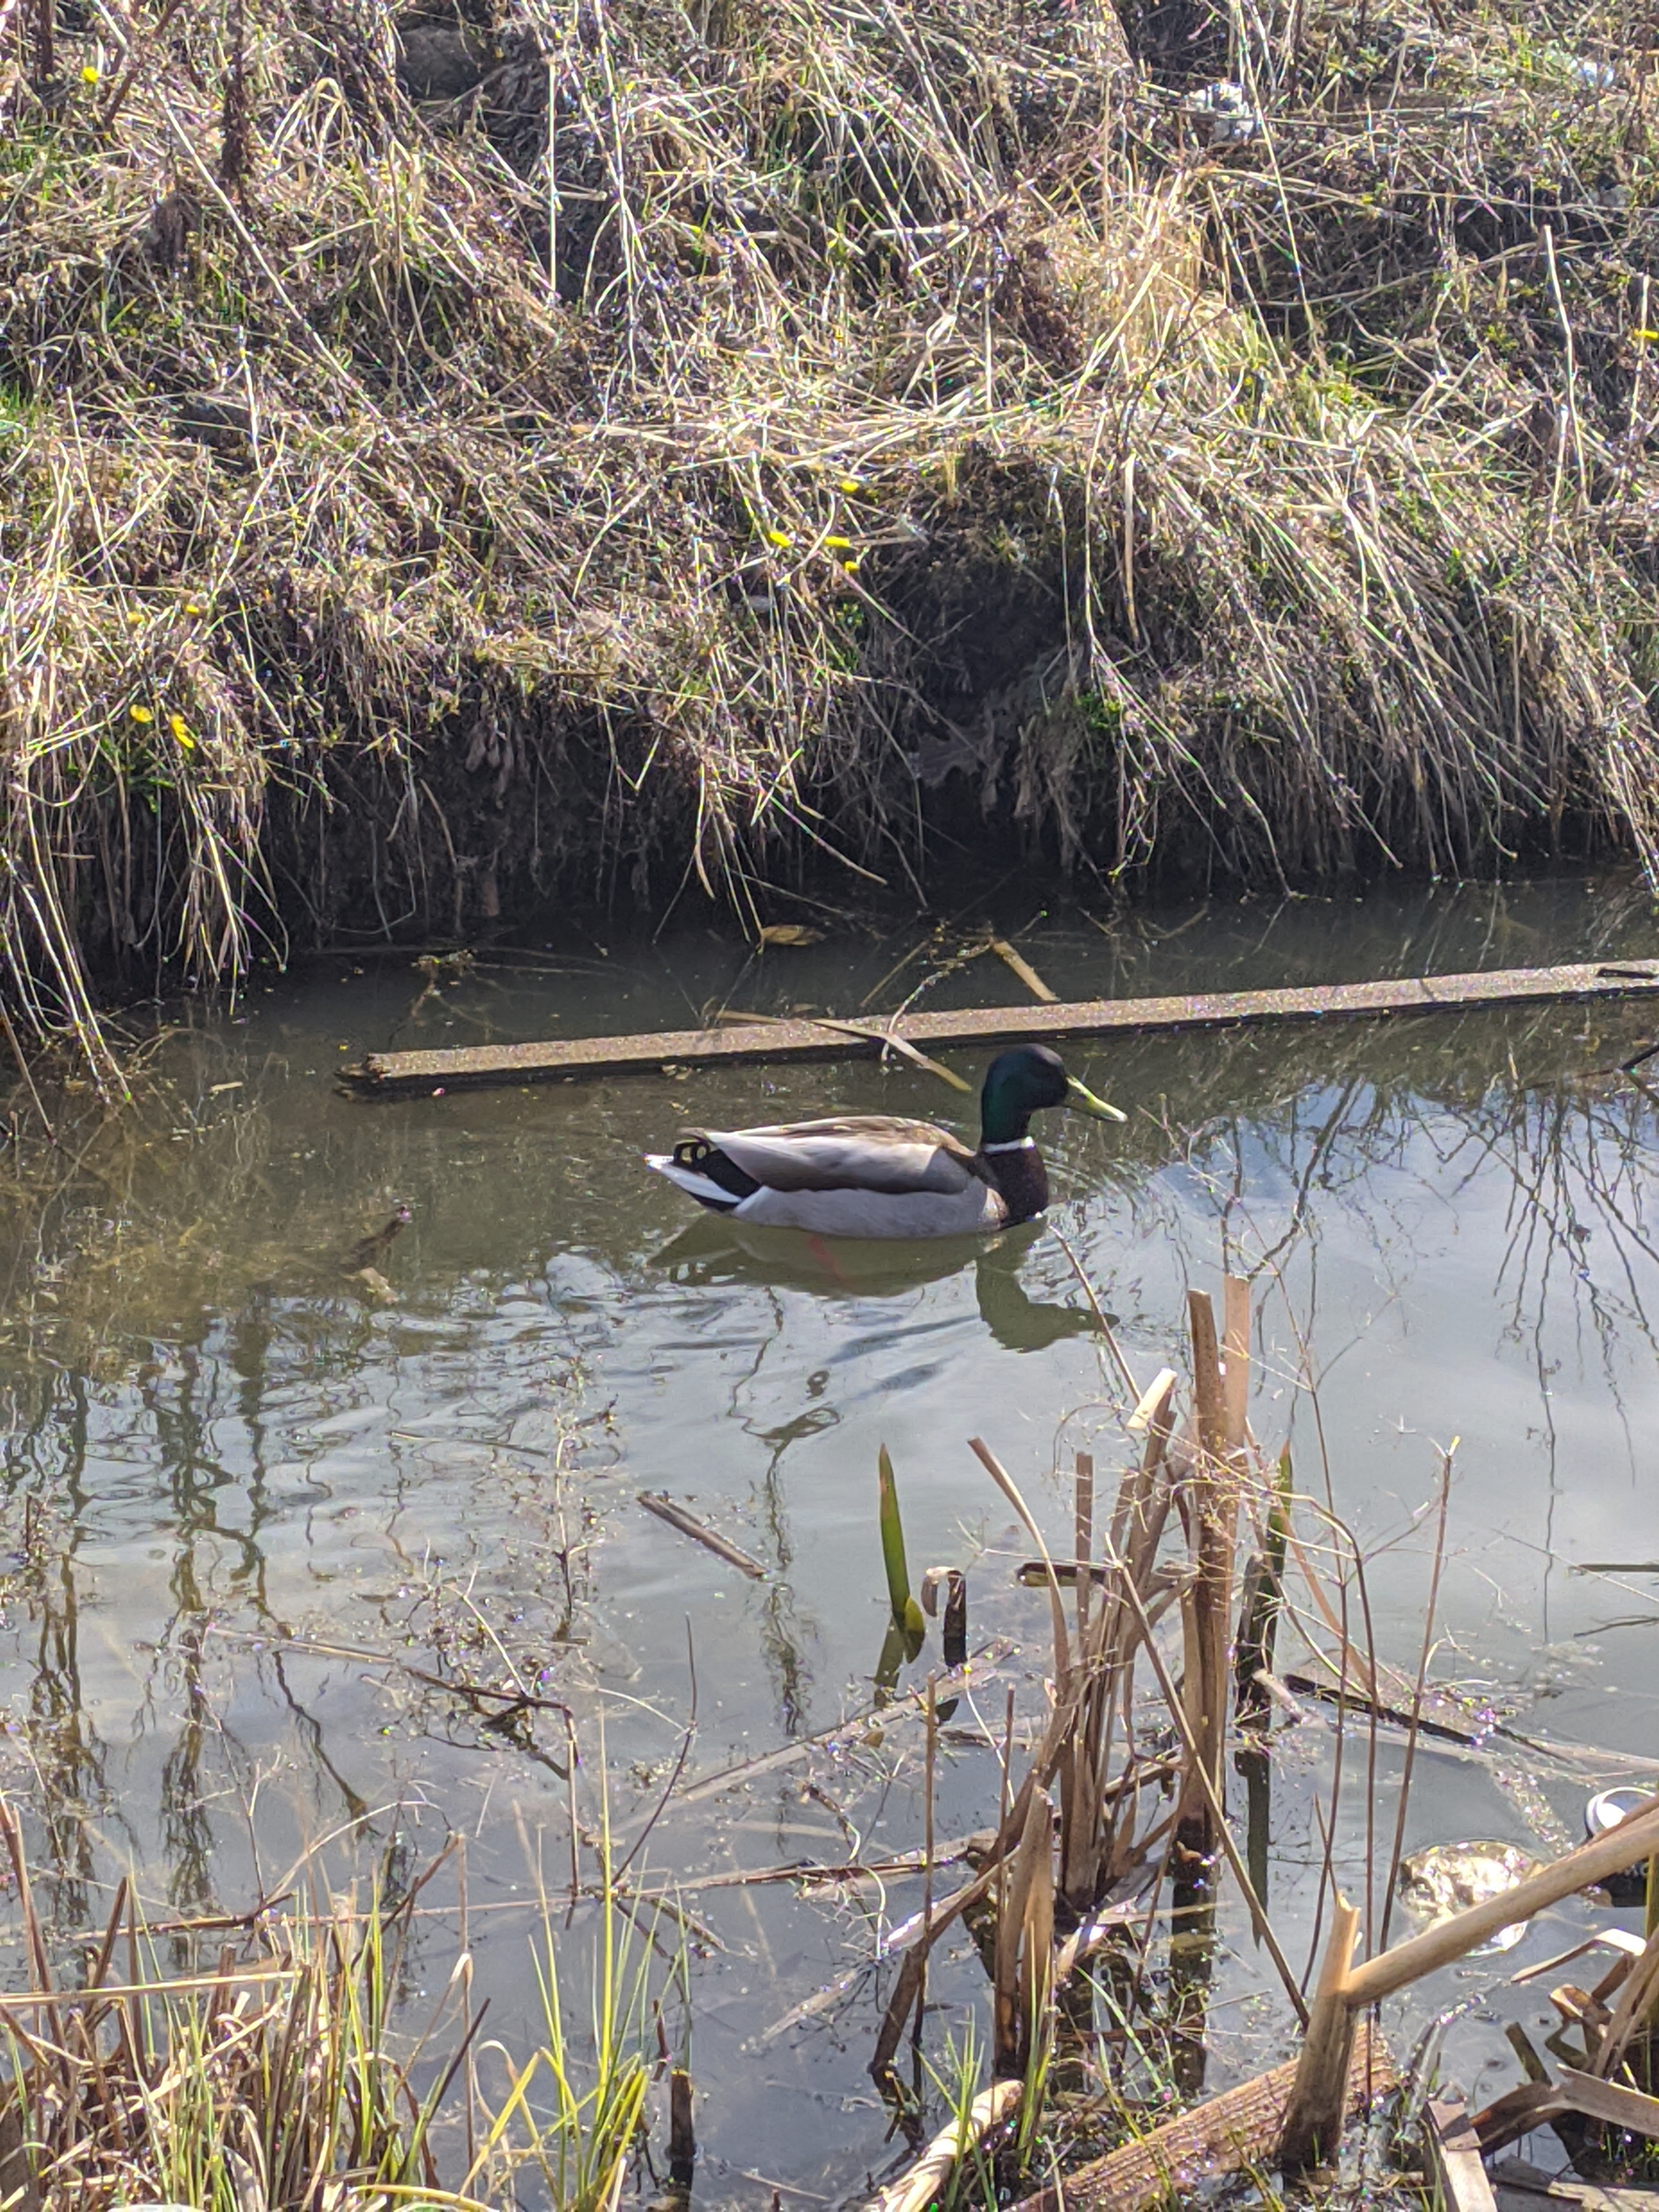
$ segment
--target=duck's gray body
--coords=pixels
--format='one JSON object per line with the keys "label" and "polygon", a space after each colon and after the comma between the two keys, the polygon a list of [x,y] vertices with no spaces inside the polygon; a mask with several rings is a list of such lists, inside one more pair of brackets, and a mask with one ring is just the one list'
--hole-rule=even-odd
{"label": "duck's gray body", "polygon": [[996,1164],[1005,1157],[1023,1182],[1038,1162],[1030,1140],[993,1163],[935,1125],[878,1116],[856,1116],[738,1130],[689,1132],[672,1155],[647,1155],[648,1164],[710,1209],[757,1225],[794,1228],[850,1237],[926,1237],[981,1233],[1040,1212],[1046,1202],[1046,1176],[1039,1203],[1017,1213]]}
{"label": "duck's gray body", "polygon": [[991,1064],[981,1094],[981,1143],[975,1152],[953,1134],[928,1122],[885,1116],[850,1116],[728,1131],[690,1130],[667,1155],[646,1155],[647,1164],[705,1206],[747,1223],[854,1238],[951,1237],[992,1231],[1036,1218],[1049,1199],[1047,1170],[1027,1125],[1033,1110],[1071,1103],[1103,1119],[1125,1118],[1066,1074],[1057,1055],[1045,1047],[1025,1044],[1006,1052]]}

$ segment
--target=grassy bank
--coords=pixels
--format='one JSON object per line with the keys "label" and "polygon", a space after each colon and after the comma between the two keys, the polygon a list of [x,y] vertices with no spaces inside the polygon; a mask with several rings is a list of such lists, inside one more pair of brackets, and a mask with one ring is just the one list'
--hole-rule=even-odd
{"label": "grassy bank", "polygon": [[88,1012],[88,976],[234,975],[260,946],[392,931],[465,934],[558,897],[666,907],[680,893],[786,916],[794,898],[904,891],[981,840],[1115,884],[1154,869],[1304,881],[1370,866],[1490,866],[1514,850],[1659,849],[1654,631],[1656,106],[1641,22],[1612,6],[1210,9],[1196,0],[968,0],[947,9],[869,0],[580,0],[570,9],[398,15],[381,0],[15,0],[0,15],[0,702],[5,957],[16,1003],[41,1023]]}

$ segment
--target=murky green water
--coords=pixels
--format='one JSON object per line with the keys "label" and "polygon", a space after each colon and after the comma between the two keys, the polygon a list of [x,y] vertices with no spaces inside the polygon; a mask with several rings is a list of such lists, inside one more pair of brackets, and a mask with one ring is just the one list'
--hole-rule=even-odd
{"label": "murky green water", "polygon": [[[237,1019],[189,1016],[153,1050],[154,1098],[139,1117],[65,1136],[46,1201],[20,1183],[4,1212],[7,1587],[0,1677],[11,1718],[3,1779],[27,1805],[42,1898],[64,1932],[99,1921],[116,1875],[136,1863],[155,1911],[241,1911],[310,1852],[333,1880],[410,1867],[465,1837],[466,1933],[503,2042],[535,2008],[527,1945],[537,1880],[568,1884],[572,1796],[563,1701],[577,1724],[576,1816],[635,1838],[672,1775],[696,1690],[695,1741],[641,1863],[686,1883],[702,2202],[765,2201],[759,2176],[838,2200],[895,2155],[866,2075],[878,1974],[816,2021],[769,2039],[768,2027],[872,1949],[873,1923],[921,1903],[914,1879],[835,1899],[710,1881],[737,1869],[890,1856],[921,1842],[920,1739],[905,1723],[684,1802],[693,1779],[823,1729],[868,1705],[887,1612],[873,1507],[878,1446],[897,1465],[912,1563],[969,1566],[974,1638],[1014,1637],[1024,1725],[1037,1719],[1047,1602],[1011,1579],[1027,1547],[965,1443],[984,1437],[1063,1545],[1076,1448],[1121,1464],[1124,1401],[1059,1238],[1036,1228],[984,1252],[748,1246],[639,1165],[686,1117],[726,1126],[842,1108],[957,1116],[964,1102],[908,1067],[756,1068],[368,1105],[336,1094],[333,1069],[366,1048],[684,1025],[711,1007],[891,1009],[972,936],[963,925],[927,940],[843,931],[757,962],[718,935],[491,955],[429,993],[406,954],[346,957],[257,988]],[[1659,1758],[1659,1605],[1650,1576],[1580,1574],[1584,1561],[1659,1561],[1654,1115],[1640,1091],[1569,1081],[1650,1039],[1650,1012],[1603,1005],[1074,1048],[1078,1072],[1133,1115],[1125,1132],[1055,1116],[1044,1131],[1060,1231],[1112,1313],[1137,1376],[1177,1365],[1187,1287],[1218,1288],[1223,1257],[1259,1279],[1257,1437],[1292,1442],[1301,1488],[1331,1500],[1363,1547],[1378,1650],[1411,1674],[1422,1638],[1439,1449],[1458,1443],[1436,1665],[1537,1736]],[[1577,882],[1516,890],[1183,910],[1105,928],[1075,913],[1033,923],[1019,943],[1061,995],[1254,985],[1659,951],[1659,933],[1629,885]],[[1517,1747],[1513,1759],[1422,1755],[1406,1845],[1486,1836],[1543,1851],[1577,1834],[1584,1789],[1620,1769],[1600,1757],[1577,1779]],[[1308,1948],[1333,1739],[1322,1723],[1288,1731],[1273,1781],[1271,1903],[1298,1964]],[[1216,2081],[1290,2047],[1270,1974],[1231,1905],[1213,1983]],[[939,1832],[957,1835],[994,1814],[1001,1683],[961,1709],[939,1782]],[[1533,1991],[1514,1990],[1454,2033],[1455,2067],[1470,2086],[1508,2086],[1514,2063],[1493,2022],[1540,2015]],[[766,1564],[755,1583],[640,1509],[640,1489],[667,1490]],[[381,1262],[396,1303],[366,1297],[340,1259],[401,1198],[416,1217]],[[925,1005],[1017,1001],[1015,979],[988,956],[932,984]],[[1349,1752],[1335,1829],[1351,1884],[1368,1826],[1364,1740]],[[432,1890],[423,1966],[440,1985],[461,1928],[450,1875]],[[983,1998],[967,1943],[936,1982],[942,2032]],[[1408,2002],[1399,2036],[1496,1975],[1480,1961]],[[1537,1927],[1501,1970],[1546,1956],[1594,1911],[1576,1905]],[[1401,1746],[1378,1733],[1375,1824],[1390,1837]],[[517,1713],[424,1677],[526,1691]]]}

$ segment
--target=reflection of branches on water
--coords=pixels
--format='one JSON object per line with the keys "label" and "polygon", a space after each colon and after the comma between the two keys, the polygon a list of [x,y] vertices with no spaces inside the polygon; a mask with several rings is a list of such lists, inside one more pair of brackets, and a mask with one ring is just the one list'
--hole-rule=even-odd
{"label": "reflection of branches on water", "polygon": [[211,1871],[215,1841],[208,1808],[210,1797],[203,1772],[204,1752],[218,1731],[204,1677],[202,1641],[206,1622],[198,1605],[192,1605],[171,1644],[180,1673],[183,1700],[178,1735],[163,1764],[160,1794],[161,1829],[170,1902],[182,1913],[206,1914],[216,1910]]}
{"label": "reflection of branches on water", "polygon": [[15,1423],[5,1443],[8,1487],[15,1506],[22,1492],[24,1532],[16,1590],[36,1630],[27,1693],[27,1740],[40,1785],[40,1815],[46,1832],[48,1916],[60,1925],[80,1925],[88,1916],[94,1872],[91,1820],[123,1817],[106,1771],[109,1753],[88,1718],[82,1689],[80,1648],[81,1598],[78,1549],[84,1533],[90,1399],[83,1376],[47,1374],[27,1419]]}
{"label": "reflection of branches on water", "polygon": [[[786,1738],[793,1738],[810,1725],[810,1694],[813,1678],[803,1649],[815,1632],[811,1623],[800,1619],[792,1575],[795,1548],[787,1516],[782,1472],[785,1455],[793,1443],[836,1426],[840,1414],[827,1404],[819,1401],[775,1429],[758,1432],[769,1449],[768,1464],[760,1486],[763,1516],[777,1569],[762,1594],[761,1645],[775,1675],[775,1700],[779,1724]],[[808,1376],[805,1386],[809,1400],[819,1399],[827,1377]]]}
{"label": "reflection of branches on water", "polygon": [[[1549,1093],[1516,1093],[1463,1140],[1478,1150],[1478,1165],[1494,1161],[1510,1175],[1513,1187],[1509,1218],[1510,1237],[1498,1285],[1513,1273],[1516,1286],[1510,1320],[1511,1335],[1523,1334],[1526,1285],[1535,1280],[1540,1309],[1534,1327],[1540,1327],[1551,1273],[1565,1265],[1571,1282],[1581,1285],[1612,1376],[1611,1352],[1620,1327],[1634,1327],[1651,1347],[1655,1345],[1632,1257],[1659,1262],[1659,1255],[1643,1221],[1647,1163],[1653,1158],[1655,1131],[1651,1104],[1633,1089],[1626,1097],[1601,1099],[1579,1089]],[[1593,1273],[1586,1249],[1597,1222],[1605,1231],[1627,1293],[1620,1299]],[[1455,1163],[1462,1146],[1446,1155],[1448,1166]]]}
{"label": "reflection of branches on water", "polygon": [[270,1654],[271,1672],[296,1729],[315,1765],[331,1779],[338,1791],[348,1820],[355,1825],[365,1820],[369,1809],[368,1801],[342,1775],[326,1749],[322,1723],[299,1698],[288,1682],[284,1654],[278,1649]]}
{"label": "reflection of branches on water", "polygon": [[[1140,1218],[1176,1235],[1182,1210],[1164,1187],[1172,1152],[1209,1194],[1220,1218],[1230,1264],[1247,1273],[1283,1267],[1294,1252],[1317,1245],[1320,1215],[1335,1205],[1366,1227],[1381,1267],[1391,1264],[1377,1216],[1421,1197],[1453,1209],[1482,1171],[1499,1170],[1509,1184],[1510,1237],[1493,1294],[1508,1296],[1510,1335],[1541,1337],[1557,1288],[1568,1285],[1598,1337],[1610,1387],[1619,1333],[1633,1328],[1655,1343],[1641,1285],[1642,1266],[1659,1260],[1644,1212],[1655,1133],[1650,1102],[1628,1084],[1604,1095],[1576,1079],[1586,1062],[1606,1063],[1651,1017],[1636,1006],[1595,1009],[1608,1034],[1589,1042],[1572,1034],[1583,1009],[1391,1024],[1386,1034],[1357,1023],[1339,1030],[1280,1031],[1269,1054],[1260,1035],[1240,1032],[1212,1041],[1215,1058],[1199,1080],[1190,1066],[1157,1085],[1162,1110],[1126,1133],[1132,1148],[1115,1170]],[[1519,1067],[1562,1071],[1546,1089],[1516,1079]],[[1413,1165],[1417,1146],[1428,1147],[1434,1172]],[[1395,1236],[1410,1239],[1411,1222],[1396,1218]]]}

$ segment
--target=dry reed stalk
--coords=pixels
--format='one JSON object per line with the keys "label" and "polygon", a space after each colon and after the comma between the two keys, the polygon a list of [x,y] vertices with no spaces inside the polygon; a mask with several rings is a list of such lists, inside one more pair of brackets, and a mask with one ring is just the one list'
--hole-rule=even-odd
{"label": "dry reed stalk", "polygon": [[1610,1830],[1497,1895],[1355,1966],[1352,1964],[1358,1912],[1339,1896],[1286,2121],[1280,2156],[1292,2171],[1334,2151],[1340,2129],[1340,2072],[1335,2069],[1351,2045],[1354,2021],[1361,2012],[1466,1954],[1507,1925],[1523,1921],[1647,1854],[1659,1838],[1659,1798],[1654,1798]]}
{"label": "dry reed stalk", "polygon": [[1358,2013],[1348,2001],[1347,1987],[1362,1916],[1339,1892],[1334,1899],[1331,1927],[1321,1966],[1278,2150],[1279,2164],[1291,2174],[1333,2158],[1338,2148],[1345,2110],[1345,2094]]}
{"label": "dry reed stalk", "polygon": [[1278,1626],[1284,1606],[1284,1572],[1287,1547],[1292,1481],[1289,1448],[1281,1454],[1273,1483],[1268,1490],[1258,1547],[1254,1553],[1242,1583],[1233,1670],[1237,1714],[1241,1723],[1259,1724],[1266,1714],[1270,1697],[1263,1678],[1273,1674]]}
{"label": "dry reed stalk", "polygon": [[923,2212],[939,2202],[951,2173],[965,2156],[1012,2117],[1022,2095],[1022,2083],[1017,2080],[995,2081],[975,2098],[967,2112],[965,2126],[954,2120],[934,2137],[916,2163],[872,2200],[867,2212]]}
{"label": "dry reed stalk", "polygon": [[[1217,1823],[1224,1798],[1224,1745],[1230,1698],[1228,1647],[1233,1610],[1233,1577],[1237,1507],[1237,1477],[1230,1447],[1228,1413],[1216,1337],[1213,1308],[1206,1293],[1193,1291],[1188,1298],[1196,1419],[1196,1449],[1185,1492],[1194,1571],[1182,1601],[1184,1662],[1183,1694],[1194,1770],[1183,1783],[1177,1810],[1176,1832],[1178,1848],[1197,1858],[1208,1860],[1218,1846]],[[1243,1400],[1240,1395],[1239,1424],[1242,1441]]]}
{"label": "dry reed stalk", "polygon": [[[1153,860],[1282,881],[1407,861],[1451,872],[1520,844],[1659,851],[1643,525],[1656,486],[1644,298],[1653,257],[1638,179],[1655,157],[1652,104],[1565,84],[1562,56],[1636,53],[1617,10],[1551,0],[1524,66],[1502,21],[1469,1],[1380,64],[1354,22],[1295,8],[1267,35],[1237,18],[1237,63],[1267,127],[1200,158],[1146,23],[994,0],[900,15],[873,0],[763,0],[712,43],[619,0],[581,37],[507,8],[486,91],[422,113],[392,0],[340,17],[222,0],[132,26],[109,93],[82,81],[111,19],[27,0],[33,92],[9,81],[0,204],[0,556],[18,584],[0,603],[1,886],[8,1000],[21,1029],[97,1025],[89,968],[232,979],[269,938],[478,926],[536,896],[701,883],[757,927],[767,878],[811,866],[900,880],[925,864],[936,800],[977,794],[999,836],[1011,810],[1055,860],[1123,881]],[[1543,471],[1572,477],[1546,527],[1533,404],[1565,393],[1566,424]],[[1559,154],[1547,198],[1520,213],[1514,179],[1546,138]],[[1453,86],[1484,118],[1461,132],[1436,119]],[[240,153],[243,81],[262,149],[256,175]],[[228,371],[216,333],[234,325],[247,344]]]}
{"label": "dry reed stalk", "polygon": [[1054,1808],[1044,1790],[1034,1787],[1026,1796],[1026,1817],[998,1914],[994,1980],[994,2031],[992,2069],[994,2075],[1023,2076],[1052,1980]]}

